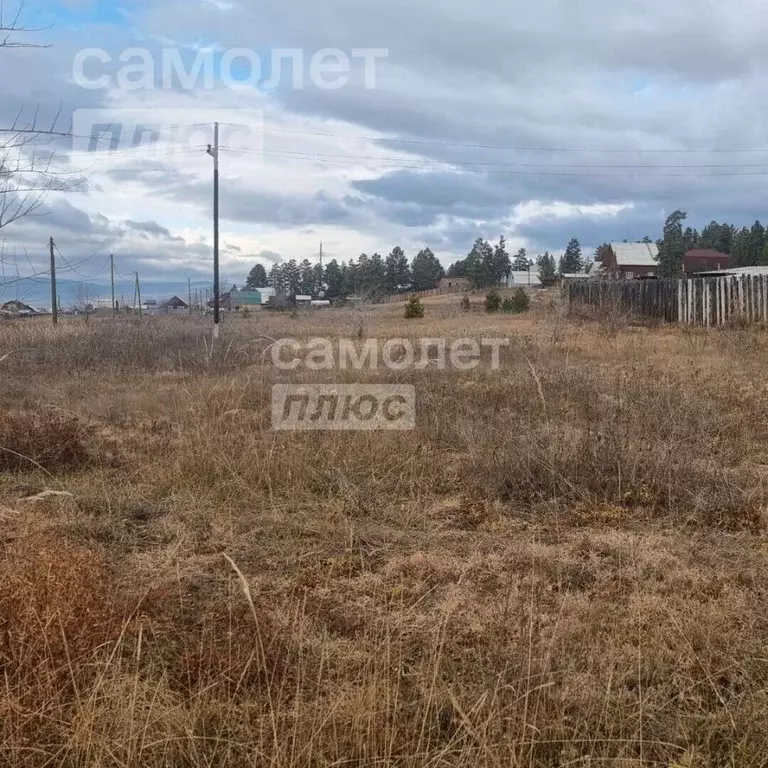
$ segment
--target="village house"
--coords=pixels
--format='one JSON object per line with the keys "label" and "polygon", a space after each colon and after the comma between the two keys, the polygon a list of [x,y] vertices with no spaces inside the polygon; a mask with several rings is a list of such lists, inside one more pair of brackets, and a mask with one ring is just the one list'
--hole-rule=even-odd
{"label": "village house", "polygon": [[606,254],[603,261],[603,270],[606,276],[613,279],[633,279],[641,277],[657,276],[659,268],[658,260],[659,252],[656,243],[639,243],[610,243],[610,249]]}
{"label": "village house", "polygon": [[730,259],[729,255],[712,249],[692,249],[687,252],[684,257],[683,262],[684,271],[686,275],[690,275],[702,272],[713,272],[728,269],[730,265]]}

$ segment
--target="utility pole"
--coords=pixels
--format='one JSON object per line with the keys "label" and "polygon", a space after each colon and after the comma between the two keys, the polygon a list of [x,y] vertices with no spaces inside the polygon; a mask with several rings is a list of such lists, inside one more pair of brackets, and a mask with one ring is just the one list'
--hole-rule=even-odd
{"label": "utility pole", "polygon": [[111,293],[112,311],[113,317],[116,317],[115,294],[115,284],[114,279],[115,275],[114,264],[114,258],[113,254],[110,254],[111,280]]}
{"label": "utility pole", "polygon": [[321,240],[320,245],[320,255],[319,260],[320,266],[322,269],[323,263],[323,244]]}
{"label": "utility pole", "polygon": [[214,240],[213,247],[213,260],[214,276],[213,280],[214,322],[214,338],[218,338],[220,317],[219,280],[219,125],[217,121],[214,125],[214,145],[208,145],[207,154],[211,155],[214,163],[213,194]]}
{"label": "utility pole", "polygon": [[135,293],[138,298],[139,316],[142,320],[143,315],[141,303],[141,299],[140,286],[139,276],[138,272],[135,272]]}
{"label": "utility pole", "polygon": [[188,278],[188,301],[189,315],[192,316],[193,310],[192,299],[191,278]]}
{"label": "utility pole", "polygon": [[52,321],[54,326],[56,326],[58,321],[58,308],[56,283],[55,260],[55,252],[54,254],[55,244],[52,236],[49,241],[50,257],[51,296],[52,302]]}

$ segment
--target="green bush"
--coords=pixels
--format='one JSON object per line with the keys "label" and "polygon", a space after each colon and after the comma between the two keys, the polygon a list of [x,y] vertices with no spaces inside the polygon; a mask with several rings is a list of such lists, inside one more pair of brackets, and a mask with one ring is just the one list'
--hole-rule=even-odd
{"label": "green bush", "polygon": [[405,310],[405,319],[414,319],[423,318],[425,313],[425,309],[423,304],[416,296],[412,296],[406,305]]}
{"label": "green bush", "polygon": [[530,307],[530,297],[523,287],[519,287],[515,293],[511,300],[513,307],[513,311],[517,313],[523,313],[529,311]]}
{"label": "green bush", "polygon": [[485,308],[487,313],[495,313],[499,311],[502,304],[502,300],[500,294],[496,290],[492,290],[487,295],[485,301]]}
{"label": "green bush", "polygon": [[461,301],[461,311],[466,313],[471,311],[471,302],[469,296],[465,295]]}
{"label": "green bush", "polygon": [[524,288],[519,287],[513,297],[505,299],[500,307],[503,313],[522,313],[527,312],[530,308],[530,299]]}

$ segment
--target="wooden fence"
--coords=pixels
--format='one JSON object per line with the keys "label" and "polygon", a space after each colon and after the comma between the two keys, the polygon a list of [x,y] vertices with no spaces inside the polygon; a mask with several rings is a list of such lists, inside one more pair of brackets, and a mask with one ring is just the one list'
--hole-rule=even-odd
{"label": "wooden fence", "polygon": [[768,275],[738,275],[705,278],[616,281],[581,280],[567,283],[564,289],[570,311],[583,307],[594,307],[603,311],[614,311],[646,318],[706,327],[716,327],[735,321],[751,323],[768,322]]}
{"label": "wooden fence", "polygon": [[469,288],[452,287],[450,288],[440,288],[416,292],[412,291],[406,293],[384,296],[377,300],[380,303],[388,304],[393,303],[405,302],[414,296],[420,299],[436,296],[463,294],[471,292]]}

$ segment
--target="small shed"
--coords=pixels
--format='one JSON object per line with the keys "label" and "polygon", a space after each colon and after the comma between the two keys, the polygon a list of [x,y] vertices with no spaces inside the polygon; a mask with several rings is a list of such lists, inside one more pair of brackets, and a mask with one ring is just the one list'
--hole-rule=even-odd
{"label": "small shed", "polygon": [[471,284],[468,278],[464,277],[442,277],[438,283],[438,289],[446,291],[453,291],[457,292],[468,291],[471,289]]}

